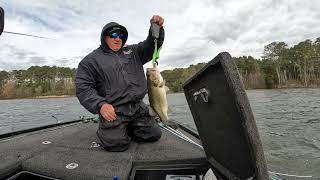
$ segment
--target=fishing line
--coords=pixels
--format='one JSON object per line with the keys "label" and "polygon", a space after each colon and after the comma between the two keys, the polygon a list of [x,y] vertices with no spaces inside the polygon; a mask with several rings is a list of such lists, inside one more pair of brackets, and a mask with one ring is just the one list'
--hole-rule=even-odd
{"label": "fishing line", "polygon": [[3,33],[11,34],[20,35],[33,37],[45,39],[52,40],[56,40],[54,39],[45,37],[33,35],[21,33],[12,32],[8,31],[3,31]]}
{"label": "fishing line", "polygon": [[290,174],[280,173],[276,172],[268,171],[270,174],[274,174],[284,176],[291,177],[306,178],[314,178],[312,176],[306,175],[294,175]]}
{"label": "fishing line", "polygon": [[177,130],[175,130],[168,126],[162,123],[159,123],[160,127],[175,135],[180,138],[186,141],[199,147],[202,149],[204,148],[199,144],[195,142],[191,139],[185,135],[181,132]]}
{"label": "fishing line", "polygon": [[165,129],[168,131],[172,133],[178,137],[186,141],[199,147],[202,149],[204,148],[200,145],[191,140],[192,139],[186,138],[185,134],[184,136],[183,136],[178,133],[175,131],[169,130],[171,129]]}
{"label": "fishing line", "polygon": [[[191,139],[187,136],[178,130],[176,130],[170,127],[166,127],[169,129],[174,132],[175,132],[181,136],[196,144],[198,143],[196,143]],[[201,145],[201,147],[202,147],[202,146]]]}

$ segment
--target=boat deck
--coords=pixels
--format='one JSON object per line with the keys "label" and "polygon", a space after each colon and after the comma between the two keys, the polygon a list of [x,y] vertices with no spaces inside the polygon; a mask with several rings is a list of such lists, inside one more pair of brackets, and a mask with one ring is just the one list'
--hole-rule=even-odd
{"label": "boat deck", "polygon": [[[176,161],[198,159],[205,159],[204,151],[198,147],[183,140],[163,130],[161,140],[151,143],[142,143],[132,142],[129,149],[124,152],[108,152],[99,147],[95,146],[96,138],[97,123],[81,123],[71,124],[24,134],[15,136],[8,139],[4,139],[0,140],[0,179],[23,170],[60,179],[113,179],[114,176],[118,176],[119,179],[128,179],[133,163],[168,161]],[[66,166],[71,163],[75,163],[79,165],[74,169],[67,169]]]}

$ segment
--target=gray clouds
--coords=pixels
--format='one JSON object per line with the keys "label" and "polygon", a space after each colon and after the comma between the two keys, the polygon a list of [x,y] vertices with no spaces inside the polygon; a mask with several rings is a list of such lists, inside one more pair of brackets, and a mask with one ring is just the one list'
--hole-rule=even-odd
{"label": "gray clouds", "polygon": [[57,40],[53,41],[11,36],[7,34],[0,36],[0,69],[26,68],[32,64],[77,67],[78,62],[87,54],[99,46],[99,38],[101,29],[108,21],[116,21],[126,26],[129,31],[128,44],[136,43],[144,39],[147,35],[149,27],[149,20],[153,14],[161,14],[165,19],[166,38],[161,52],[159,62],[162,68],[185,67],[193,63],[210,60],[221,51],[228,51],[233,56],[249,55],[259,58],[262,54],[264,46],[274,41],[285,41],[290,46],[306,39],[314,40],[320,36],[320,1],[316,0],[303,1],[293,0],[266,0],[262,1],[248,0],[239,1],[235,0],[209,0],[193,1],[189,0],[165,1],[107,1],[103,0],[89,1],[78,0],[72,1],[59,0],[43,1],[30,0],[32,1],[14,0],[8,1],[0,0],[3,7],[6,11],[6,29],[8,30],[51,37]]}
{"label": "gray clouds", "polygon": [[50,61],[45,57],[43,57],[35,55],[35,53],[22,49],[20,49],[16,47],[11,45],[7,45],[7,46],[1,44],[0,47],[1,51],[0,56],[0,69],[8,70],[25,69],[33,65],[41,65],[46,64]]}

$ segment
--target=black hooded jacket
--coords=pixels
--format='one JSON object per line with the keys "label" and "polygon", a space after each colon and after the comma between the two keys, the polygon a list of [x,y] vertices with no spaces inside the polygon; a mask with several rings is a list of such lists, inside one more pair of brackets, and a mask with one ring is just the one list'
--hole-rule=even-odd
{"label": "black hooded jacket", "polygon": [[[117,112],[123,113],[125,115],[132,115],[138,107],[132,107],[132,105],[141,103],[143,98],[147,92],[147,84],[143,69],[143,65],[152,59],[152,55],[154,51],[154,39],[151,34],[150,29],[147,39],[137,44],[124,46],[117,52],[113,52],[107,45],[104,40],[104,34],[111,28],[116,26],[121,28],[128,34],[126,28],[116,23],[112,22],[107,24],[106,24],[102,30],[100,39],[101,43],[100,47],[89,54],[79,63],[75,80],[76,88],[76,94],[81,104],[89,111],[94,114],[98,114],[100,110],[100,104],[104,102],[108,103],[114,106]],[[160,37],[158,41],[158,48],[162,45],[164,38],[164,29],[161,28],[160,33]],[[127,39],[126,37],[123,41],[123,45],[124,45]]]}

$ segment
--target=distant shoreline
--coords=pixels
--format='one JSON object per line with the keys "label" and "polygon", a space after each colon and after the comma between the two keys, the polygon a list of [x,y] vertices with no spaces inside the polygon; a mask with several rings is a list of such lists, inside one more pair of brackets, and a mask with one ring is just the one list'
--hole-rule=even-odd
{"label": "distant shoreline", "polygon": [[58,98],[62,98],[75,97],[74,95],[50,95],[48,96],[39,96],[28,98],[26,99],[45,99]]}
{"label": "distant shoreline", "polygon": [[[18,98],[14,98],[0,99],[0,101],[3,100],[10,100],[27,99],[49,99],[60,98],[64,98],[77,97],[74,95],[50,95],[48,96],[38,96],[34,97]],[[246,89],[246,91],[257,90],[255,91],[264,90],[278,90],[295,89],[320,89],[320,87],[289,87],[282,87],[280,88],[276,88],[266,89],[260,88],[250,89]],[[175,94],[184,93],[183,91],[181,92],[176,92],[172,93],[172,92],[166,94]]]}
{"label": "distant shoreline", "polygon": [[75,95],[50,95],[48,96],[37,96],[33,97],[19,98],[14,98],[0,99],[0,101],[3,100],[11,100],[26,99],[51,99],[60,98],[64,98],[75,97]]}

